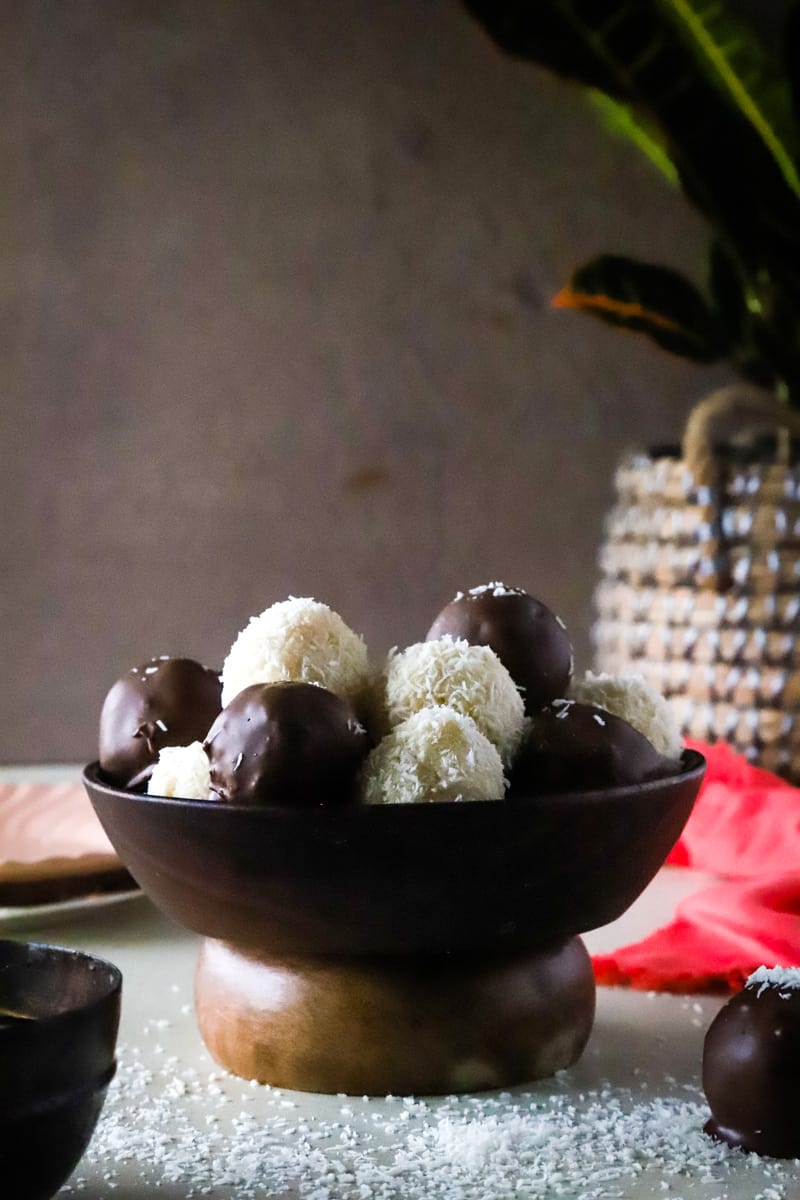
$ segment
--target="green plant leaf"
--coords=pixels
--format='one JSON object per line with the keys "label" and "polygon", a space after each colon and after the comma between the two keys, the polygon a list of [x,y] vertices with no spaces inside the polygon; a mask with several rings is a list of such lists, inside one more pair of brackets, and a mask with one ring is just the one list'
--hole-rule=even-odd
{"label": "green plant leaf", "polygon": [[727,96],[757,132],[778,165],[789,187],[800,197],[800,178],[797,167],[797,131],[794,119],[789,83],[750,29],[716,0],[657,0],[663,10],[686,40],[700,67]]}
{"label": "green plant leaf", "polygon": [[714,315],[700,292],[688,279],[671,269],[618,256],[605,255],[597,258],[577,270],[566,287],[551,301],[554,307],[579,309],[623,329],[646,334],[664,349],[700,362],[711,362],[721,358],[727,347]]}
{"label": "green plant leaf", "polygon": [[604,126],[609,132],[625,138],[635,144],[639,149],[672,186],[679,184],[678,173],[656,129],[648,122],[638,117],[630,105],[614,99],[601,91],[595,88],[586,90],[589,100],[598,113]]}
{"label": "green plant leaf", "polygon": [[699,63],[697,47],[686,38],[660,0],[462,0],[504,49],[588,86],[598,87],[633,107],[658,127],[670,157],[677,168],[682,189],[750,273],[765,269],[800,308],[800,202],[758,132]]}

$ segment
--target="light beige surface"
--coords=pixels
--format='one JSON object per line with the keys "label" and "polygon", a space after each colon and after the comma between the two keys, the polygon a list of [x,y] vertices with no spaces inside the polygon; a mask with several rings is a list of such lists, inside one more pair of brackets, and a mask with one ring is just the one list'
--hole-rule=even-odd
{"label": "light beige surface", "polygon": [[[298,1144],[297,1126],[324,1129],[338,1120],[341,1136],[372,1155],[386,1138],[384,1119],[397,1120],[402,1100],[368,1101],[278,1092],[224,1076],[210,1060],[197,1035],[192,1009],[192,980],[199,939],[171,924],[144,897],[126,904],[73,913],[60,922],[35,920],[9,935],[68,944],[102,955],[117,963],[124,973],[123,1019],[120,1037],[120,1080],[106,1110],[107,1129],[100,1132],[69,1186],[86,1200],[181,1200],[203,1193],[225,1200],[253,1195],[274,1200],[362,1200],[395,1195],[391,1190],[360,1194],[356,1185],[311,1172],[282,1188],[251,1191],[221,1181],[237,1164],[227,1159],[228,1133],[243,1112],[251,1114],[263,1153],[264,1139],[274,1127],[269,1153],[292,1155]],[[717,997],[678,997],[600,988],[595,1028],[583,1058],[573,1069],[531,1088],[542,1104],[572,1102],[577,1113],[596,1104],[697,1103],[703,1034],[722,1001]],[[612,1176],[597,1193],[597,1184],[569,1188],[562,1194],[582,1199],[599,1195],[704,1200],[790,1200],[800,1194],[800,1169],[738,1154],[716,1171],[674,1175],[640,1161],[637,1179],[626,1169],[617,1185]],[[666,869],[621,921],[586,936],[590,950],[609,949],[645,933],[668,916],[679,897],[706,883],[704,876]],[[120,1120],[128,1131],[138,1131],[139,1143],[131,1160],[121,1161],[118,1149],[99,1154]],[[169,1182],[162,1167],[147,1165],[160,1138],[169,1156],[184,1155],[178,1178]],[[495,1101],[494,1114],[500,1122],[516,1120],[513,1107],[527,1089],[513,1089],[506,1098]],[[428,1101],[429,1110],[410,1109],[409,1130],[437,1114],[437,1101]],[[419,1192],[429,1200],[449,1196],[440,1178]],[[462,1196],[501,1197],[508,1193],[478,1186]],[[397,1177],[398,1195],[407,1196],[402,1176]],[[160,1103],[160,1125],[150,1107]],[[520,1192],[524,1196],[553,1195],[549,1192]],[[338,1141],[334,1147],[337,1163],[343,1152]],[[575,1143],[583,1136],[576,1121]]]}

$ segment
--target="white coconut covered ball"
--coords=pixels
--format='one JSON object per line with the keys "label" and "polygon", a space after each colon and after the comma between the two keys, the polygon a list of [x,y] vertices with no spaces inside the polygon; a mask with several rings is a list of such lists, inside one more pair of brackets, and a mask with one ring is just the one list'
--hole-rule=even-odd
{"label": "white coconut covered ball", "polygon": [[236,639],[224,663],[222,673],[222,703],[224,707],[244,688],[254,684],[287,681],[298,681],[321,685],[342,698],[356,701],[366,686],[368,675],[368,653],[363,639],[346,625],[340,616],[326,605],[310,598],[291,598],[274,604],[259,615],[252,618]]}
{"label": "white coconut covered ball", "polygon": [[393,651],[386,664],[383,701],[389,726],[393,727],[425,708],[440,705],[446,706],[471,719],[496,748],[506,764],[510,763],[521,742],[524,725],[524,701],[511,676],[490,647],[471,644],[462,639],[444,637],[437,640],[414,644],[400,652]]}
{"label": "white coconut covered ball", "polygon": [[148,794],[166,797],[173,797],[187,799],[208,799],[210,792],[210,769],[208,757],[202,743],[196,741],[186,746],[175,746],[162,748],[148,783]]}
{"label": "white coconut covered ball", "polygon": [[369,754],[363,770],[364,800],[372,804],[494,800],[503,798],[506,786],[501,759],[495,747],[481,732],[472,719],[447,706],[425,707],[396,726]]}
{"label": "white coconut covered ball", "polygon": [[658,752],[668,758],[679,760],[683,749],[683,741],[677,721],[666,699],[640,675],[620,676],[589,671],[583,678],[573,683],[572,696],[580,702],[597,706],[625,720],[648,739]]}

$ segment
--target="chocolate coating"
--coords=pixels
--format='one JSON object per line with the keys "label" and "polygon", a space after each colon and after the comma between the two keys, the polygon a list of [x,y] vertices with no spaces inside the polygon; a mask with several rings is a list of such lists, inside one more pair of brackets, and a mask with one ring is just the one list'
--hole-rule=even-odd
{"label": "chocolate coating", "polygon": [[773,984],[746,987],[727,1002],[714,1019],[705,1037],[702,1078],[712,1115],[704,1130],[718,1139],[744,1150],[781,1158],[800,1158],[800,992],[797,988],[783,989]]}
{"label": "chocolate coating", "polygon": [[253,685],[240,692],[218,716],[205,739],[210,762],[212,795],[221,800],[238,803],[304,806],[343,803],[357,798],[357,772],[372,743],[348,703],[326,689],[303,681]]}
{"label": "chocolate coating", "polygon": [[649,741],[626,721],[596,706],[561,700],[544,709],[533,718],[527,735],[511,770],[509,795],[518,796],[603,789],[641,783],[676,774],[676,764],[658,753]]}
{"label": "chocolate coating", "polygon": [[549,608],[521,589],[508,589],[489,585],[462,594],[445,606],[435,619],[426,636],[428,642],[449,635],[477,645],[486,645],[493,649],[522,692],[527,715],[532,715],[552,700],[566,693],[573,670],[573,651],[566,629]]}
{"label": "chocolate coating", "polygon": [[138,788],[148,781],[162,747],[187,745],[196,740],[203,740],[221,708],[221,685],[218,673],[191,659],[161,657],[131,669],[114,684],[105,698],[100,717],[99,759],[102,770],[111,782],[127,788]]}

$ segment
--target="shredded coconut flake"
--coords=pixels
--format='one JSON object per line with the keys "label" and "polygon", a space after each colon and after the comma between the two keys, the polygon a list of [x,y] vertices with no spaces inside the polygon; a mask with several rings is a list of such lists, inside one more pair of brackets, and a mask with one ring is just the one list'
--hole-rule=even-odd
{"label": "shredded coconut flake", "polygon": [[758,988],[758,997],[767,989],[774,988],[781,992],[785,992],[800,990],[800,968],[786,968],[778,966],[770,968],[761,965],[747,979],[744,986],[748,988]]}
{"label": "shredded coconut flake", "polygon": [[253,684],[293,680],[317,684],[347,699],[355,700],[368,683],[368,656],[364,640],[349,628],[338,614],[324,604],[310,598],[291,598],[273,605],[251,620],[238,636],[225,660],[222,673],[222,702],[225,706],[244,688]]}
{"label": "shredded coconut flake", "polygon": [[509,763],[520,744],[524,727],[524,702],[509,673],[490,647],[471,644],[464,640],[447,636],[434,641],[417,643],[389,657],[385,674],[385,707],[389,726],[395,726],[426,707],[446,706],[472,719],[481,731],[497,748],[504,762]]}
{"label": "shredded coconut flake", "polygon": [[[467,593],[468,597],[478,598],[489,593],[495,597],[503,597],[524,594],[523,590],[518,588],[510,587],[499,581],[495,581],[485,584],[479,585],[470,589]],[[455,598],[457,600],[462,598],[463,593],[458,592]]]}
{"label": "shredded coconut flake", "polygon": [[502,762],[496,749],[471,719],[446,706],[422,709],[400,724],[371,751],[363,770],[364,798],[370,804],[450,801],[496,800],[503,797],[506,785]]}
{"label": "shredded coconut flake", "polygon": [[576,1097],[564,1089],[562,1076],[525,1090],[419,1101],[411,1097],[374,1103],[355,1097],[317,1097],[310,1106],[303,1096],[285,1097],[279,1088],[261,1087],[215,1071],[205,1075],[172,1057],[159,1057],[157,1068],[146,1065],[138,1049],[121,1046],[119,1070],[88,1152],[62,1194],[79,1196],[103,1180],[102,1195],[141,1182],[142,1193],[163,1189],[173,1195],[262,1200],[269,1196],[304,1200],[540,1200],[612,1200],[623,1195],[721,1198],[735,1193],[765,1200],[788,1200],[798,1194],[800,1164],[743,1155],[701,1132],[708,1110],[697,1088],[688,1096],[652,1096],[602,1083]]}
{"label": "shredded coconut flake", "polygon": [[194,742],[187,746],[166,747],[161,750],[148,784],[148,794],[166,797],[189,799],[208,799],[210,791],[210,769],[209,762],[203,743]]}

